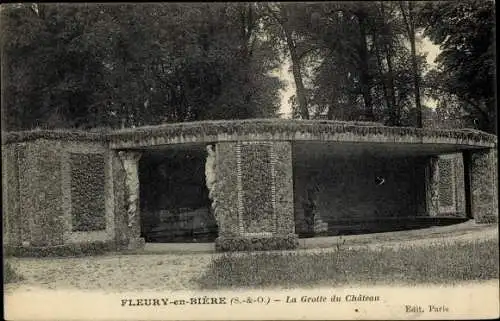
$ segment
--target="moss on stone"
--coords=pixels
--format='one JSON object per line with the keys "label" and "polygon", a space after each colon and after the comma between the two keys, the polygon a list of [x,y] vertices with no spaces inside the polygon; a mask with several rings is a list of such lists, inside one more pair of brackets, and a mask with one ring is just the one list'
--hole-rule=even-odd
{"label": "moss on stone", "polygon": [[105,230],[106,226],[105,211],[105,170],[104,155],[97,154],[70,153],[71,171],[71,197],[72,223],[73,231],[92,231]]}
{"label": "moss on stone", "polygon": [[116,143],[130,141],[138,143],[144,139],[154,137],[191,137],[216,136],[220,134],[241,135],[268,133],[278,134],[283,133],[309,133],[314,135],[329,134],[350,134],[364,136],[379,135],[400,137],[405,136],[413,136],[417,138],[424,138],[468,140],[476,143],[480,142],[494,144],[498,141],[496,136],[479,131],[468,129],[437,129],[406,127],[387,127],[376,123],[331,121],[325,120],[296,120],[274,119],[250,119],[242,120],[204,121],[195,122],[175,123],[117,130],[107,129],[99,129],[94,131],[38,130],[3,133],[3,144],[40,139],[45,139],[71,141],[110,141]]}

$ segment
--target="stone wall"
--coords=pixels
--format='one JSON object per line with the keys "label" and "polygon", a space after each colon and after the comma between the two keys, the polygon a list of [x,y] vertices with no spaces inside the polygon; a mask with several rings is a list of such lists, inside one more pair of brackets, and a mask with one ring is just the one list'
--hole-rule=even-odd
{"label": "stone wall", "polygon": [[78,144],[63,143],[64,149],[62,154],[63,190],[63,204],[66,221],[65,236],[65,242],[70,244],[97,241],[113,241],[115,232],[113,210],[114,206],[113,183],[111,179],[112,163],[110,151],[100,144],[88,142],[82,142]]}
{"label": "stone wall", "polygon": [[[378,158],[366,156],[360,157],[339,155],[335,157],[323,157],[312,159],[300,157],[295,161],[294,168],[295,212],[298,233],[310,232],[304,213],[304,205],[307,201],[306,189],[315,187],[314,198],[317,212],[323,221],[333,224],[338,221],[383,218],[406,217],[418,215],[425,215],[425,159],[417,158]],[[383,178],[383,183],[379,180]]]}
{"label": "stone wall", "polygon": [[216,190],[215,188],[216,208],[215,213],[218,223],[220,237],[227,237],[236,236],[240,234],[239,228],[238,207],[234,205],[238,204],[238,184],[236,150],[236,142],[221,143],[216,145]]}
{"label": "stone wall", "polygon": [[217,177],[215,190],[216,208],[216,215],[219,226],[219,236],[216,241],[216,249],[221,251],[244,250],[290,249],[297,247],[297,237],[294,233],[293,208],[293,193],[291,147],[290,142],[262,142],[244,141],[240,142],[218,143],[216,149],[216,156],[217,160],[216,169]]}
{"label": "stone wall", "polygon": [[470,157],[471,199],[471,210],[475,220],[478,223],[493,223],[498,222],[498,184],[497,151],[493,149],[487,149],[485,150],[479,150],[470,153]]}
{"label": "stone wall", "polygon": [[[19,247],[50,248],[71,245],[107,243],[130,246],[131,237],[138,237],[137,194],[132,199],[130,173],[136,173],[136,165],[124,168],[124,162],[116,150],[141,149],[168,144],[199,143],[216,144],[217,162],[216,208],[219,213],[218,222],[222,239],[239,239],[241,249],[294,248],[296,239],[292,215],[294,211],[298,221],[303,221],[304,194],[311,182],[318,187],[314,196],[318,212],[324,221],[346,220],[383,217],[401,217],[426,214],[424,176],[427,159],[413,158],[394,158],[391,149],[399,147],[425,154],[448,153],[469,149],[472,156],[467,158],[468,183],[470,176],[471,202],[466,201],[478,222],[489,222],[497,220],[498,214],[496,154],[496,136],[469,130],[434,130],[377,126],[358,126],[354,124],[325,121],[246,120],[242,121],[217,121],[175,124],[114,131],[91,132],[39,131],[7,133],[3,138],[2,155],[4,230],[6,244]],[[291,144],[299,142],[307,147],[310,141],[372,145],[379,142],[388,153],[383,158],[335,155],[327,159],[310,161],[307,157],[295,158],[292,166]],[[458,196],[455,203],[459,210],[466,204]],[[454,187],[456,196],[463,189],[458,180]],[[461,164],[457,163],[455,167],[459,173]]]}
{"label": "stone wall", "polygon": [[127,222],[126,189],[125,180],[126,174],[119,156],[118,155],[118,151],[111,151],[110,154],[112,165],[112,179],[114,203],[113,209],[114,213],[115,241],[117,248],[122,249],[127,247],[129,238]]}
{"label": "stone wall", "polygon": [[35,142],[24,142],[5,146],[4,158],[3,162],[5,166],[4,190],[6,203],[5,210],[6,226],[8,237],[6,244],[14,246],[26,246],[41,247],[62,245],[64,241],[63,236],[64,224],[62,204],[61,171],[61,146],[45,140],[40,140]]}
{"label": "stone wall", "polygon": [[54,246],[64,244],[64,213],[62,210],[62,197],[61,185],[62,181],[61,162],[60,156],[61,152],[60,146],[51,147],[55,145],[45,142],[38,146],[38,152],[36,155],[38,158],[38,179],[35,190],[31,192],[38,196],[37,209],[33,213],[32,244],[36,246]]}
{"label": "stone wall", "polygon": [[[114,224],[109,224],[113,213],[111,207],[114,202],[110,194],[113,186],[107,182],[106,178],[111,168],[108,163],[108,153],[104,147],[95,143],[77,143],[40,139],[38,140],[4,145],[3,162],[5,176],[3,180],[7,237],[6,244],[14,248],[60,248],[67,245],[111,240],[114,233]],[[97,152],[101,157],[101,169],[93,163],[80,170],[79,175],[75,175],[75,162],[72,163],[70,154],[95,155]],[[95,226],[75,228],[75,219],[82,218],[83,211],[85,218],[100,218],[99,229]],[[80,181],[83,176],[87,178],[94,176],[87,185]],[[96,190],[96,181],[102,182],[102,190]]]}
{"label": "stone wall", "polygon": [[458,154],[453,154],[441,155],[437,157],[437,171],[436,175],[437,183],[435,187],[436,189],[437,204],[435,216],[446,217],[466,217],[465,204],[465,192],[464,171],[464,167],[462,154]]}
{"label": "stone wall", "polygon": [[444,144],[481,147],[494,147],[497,140],[496,136],[473,130],[455,130],[427,129],[407,127],[395,127],[366,125],[353,122],[306,120],[262,119],[250,119],[246,120],[233,120],[188,122],[119,130],[107,133],[105,137],[109,142],[111,148],[118,149],[127,149],[148,146],[158,146],[169,144],[202,143],[210,144],[216,142],[249,141],[318,141],[371,143],[412,144]]}
{"label": "stone wall", "polygon": [[19,185],[19,167],[18,158],[19,148],[18,144],[10,144],[12,145],[3,146],[2,151],[2,196],[3,226],[3,238],[5,246],[20,246],[22,242],[22,218],[20,214]]}
{"label": "stone wall", "polygon": [[106,226],[105,207],[105,168],[104,155],[101,153],[92,154],[70,153],[69,158],[70,162],[71,190],[71,205],[72,231],[80,231],[84,232],[105,230]]}
{"label": "stone wall", "polygon": [[293,171],[292,148],[290,142],[278,142],[274,144],[274,150],[276,157],[275,163],[276,195],[276,206],[275,208],[277,220],[277,233],[283,235],[293,233],[295,233],[295,222],[292,214],[294,210]]}
{"label": "stone wall", "polygon": [[274,233],[276,226],[276,219],[274,210],[275,206],[275,196],[276,194],[274,184],[275,175],[274,170],[274,161],[272,153],[272,145],[263,143],[256,144],[243,142],[237,149],[238,159],[238,171],[240,175],[238,184],[240,197],[240,223],[242,230],[248,233],[262,233],[260,232]]}

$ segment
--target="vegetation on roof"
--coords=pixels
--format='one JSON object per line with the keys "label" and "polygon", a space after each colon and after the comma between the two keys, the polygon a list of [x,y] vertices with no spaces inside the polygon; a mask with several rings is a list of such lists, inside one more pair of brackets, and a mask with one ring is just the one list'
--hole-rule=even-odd
{"label": "vegetation on roof", "polygon": [[497,143],[496,136],[479,131],[451,129],[433,129],[409,127],[388,127],[377,123],[361,122],[348,122],[321,120],[295,120],[273,119],[255,119],[249,120],[206,121],[164,124],[156,126],[148,126],[116,130],[104,129],[97,131],[42,130],[14,132],[7,132],[3,134],[3,144],[41,139],[72,141],[117,141],[140,140],[159,135],[172,137],[185,136],[210,136],[219,134],[240,135],[268,132],[273,134],[302,132],[315,135],[345,133],[350,133],[356,135],[414,136],[418,138],[428,137],[457,139],[478,142]]}

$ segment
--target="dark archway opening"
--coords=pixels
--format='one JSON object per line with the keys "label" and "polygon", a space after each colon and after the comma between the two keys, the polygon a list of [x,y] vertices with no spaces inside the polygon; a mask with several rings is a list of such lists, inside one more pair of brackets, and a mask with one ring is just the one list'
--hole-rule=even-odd
{"label": "dark archway opening", "polygon": [[308,143],[294,143],[294,194],[296,233],[302,238],[321,236],[350,235],[389,232],[463,223],[469,219],[464,213],[439,213],[435,216],[428,216],[426,200],[426,168],[431,151],[412,149],[402,145],[394,145],[388,146],[358,143],[354,144],[329,144],[308,142]]}
{"label": "dark archway opening", "polygon": [[156,150],[146,151],[141,159],[139,166],[141,225],[141,236],[145,238],[146,242],[158,243],[193,242],[213,242],[218,235],[218,228],[210,206],[210,202],[205,181],[205,166],[206,156],[205,145],[190,145],[182,144]]}

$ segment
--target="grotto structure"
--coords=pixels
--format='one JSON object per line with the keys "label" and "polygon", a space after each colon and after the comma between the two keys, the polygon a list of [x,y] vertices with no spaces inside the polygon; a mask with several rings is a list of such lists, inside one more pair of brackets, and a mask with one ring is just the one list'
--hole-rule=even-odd
{"label": "grotto structure", "polygon": [[[367,226],[366,222],[406,219],[458,218],[474,220],[479,224],[496,222],[498,217],[497,182],[497,137],[483,132],[472,130],[453,130],[401,127],[387,127],[373,123],[303,120],[252,119],[248,120],[190,122],[116,130],[86,131],[39,130],[20,132],[3,132],[2,137],[2,165],[4,248],[15,253],[97,250],[137,250],[153,239],[154,229],[146,221],[159,220],[161,215],[145,216],[150,207],[167,215],[165,227],[183,225],[173,220],[192,223],[204,215],[208,218],[195,224],[201,229],[206,228],[211,220],[216,228],[215,247],[217,251],[293,249],[297,247],[299,236],[325,233],[337,229],[337,234],[354,225]],[[172,219],[165,208],[172,208],[174,195],[179,208],[205,208],[184,219],[179,209]],[[179,178],[191,183],[177,186],[173,175],[182,172]],[[194,239],[198,238],[196,229],[190,229]],[[157,193],[163,186],[167,192]],[[190,161],[195,165],[186,170]],[[171,155],[182,155],[177,160]]]}

